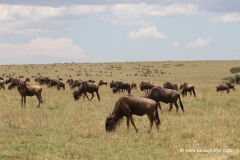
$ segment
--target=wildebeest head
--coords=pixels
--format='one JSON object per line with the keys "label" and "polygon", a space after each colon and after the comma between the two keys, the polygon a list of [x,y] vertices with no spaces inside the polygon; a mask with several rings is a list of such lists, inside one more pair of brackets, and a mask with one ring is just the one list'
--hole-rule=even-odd
{"label": "wildebeest head", "polygon": [[28,92],[27,91],[26,83],[22,82],[20,82],[17,87],[18,91],[20,95],[24,95]]}
{"label": "wildebeest head", "polygon": [[105,126],[106,132],[116,131],[115,130],[115,125],[112,114],[110,113],[109,117],[108,115],[106,119]]}
{"label": "wildebeest head", "polygon": [[78,92],[79,91],[75,91],[72,93],[75,100],[75,101],[78,100],[79,100],[80,96]]}

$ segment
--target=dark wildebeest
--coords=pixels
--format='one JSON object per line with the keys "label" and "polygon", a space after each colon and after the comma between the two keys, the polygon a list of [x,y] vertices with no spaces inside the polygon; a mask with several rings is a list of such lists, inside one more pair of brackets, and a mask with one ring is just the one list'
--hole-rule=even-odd
{"label": "dark wildebeest", "polygon": [[117,81],[116,85],[113,89],[113,93],[120,92],[118,93],[123,92],[125,91],[123,90],[127,90],[129,95],[130,93],[131,95],[131,91],[130,84],[125,82],[119,81]]}
{"label": "dark wildebeest", "polygon": [[56,79],[50,79],[50,81],[47,86],[49,88],[57,87],[58,85],[58,80]]}
{"label": "dark wildebeest", "polygon": [[101,80],[100,80],[98,84],[99,86],[106,85],[107,87],[107,81]]}
{"label": "dark wildebeest", "polygon": [[217,92],[220,91],[225,91],[225,89],[228,94],[230,90],[228,86],[224,84],[220,84],[220,85],[215,87]]}
{"label": "dark wildebeest", "polygon": [[191,97],[193,91],[194,97],[196,97],[195,89],[194,85],[184,82],[186,83],[182,84],[181,84],[179,89],[182,90],[181,92],[183,96],[187,96],[187,92],[191,93],[190,94]]}
{"label": "dark wildebeest", "polygon": [[76,87],[82,86],[81,85],[83,81],[81,80],[75,80],[72,84],[72,89]]}
{"label": "dark wildebeest", "polygon": [[92,79],[88,80],[88,82],[96,83],[95,82],[95,80],[90,80]]}
{"label": "dark wildebeest", "polygon": [[229,88],[230,89],[236,90],[235,89],[235,88],[233,84],[228,83],[226,84]]}
{"label": "dark wildebeest", "polygon": [[17,78],[10,77],[9,79],[5,81],[5,84],[11,83],[8,85],[8,90],[16,89],[14,88],[17,87],[18,83],[19,85],[20,80],[21,79]]}
{"label": "dark wildebeest", "polygon": [[110,84],[110,88],[116,88],[116,86],[119,81],[112,81]]}
{"label": "dark wildebeest", "polygon": [[60,90],[62,87],[64,91],[65,89],[65,83],[63,83],[63,82],[59,80],[57,84],[57,90]]}
{"label": "dark wildebeest", "polygon": [[[77,91],[74,91],[74,93],[72,93],[74,97],[75,100],[77,100],[82,96],[80,95],[84,94],[84,98],[86,96],[90,102],[92,100],[94,96],[94,92],[96,92],[98,100],[99,101],[100,101],[100,97],[98,92],[99,86],[94,83],[90,82],[83,81],[81,85],[79,87]],[[87,92],[92,94],[92,95],[91,99],[88,98],[87,93]]]}
{"label": "dark wildebeest", "polygon": [[144,82],[142,81],[140,85],[140,90],[145,92],[145,93],[149,92],[147,91],[151,89],[155,86],[153,83],[149,82]]}
{"label": "dark wildebeest", "polygon": [[26,105],[26,96],[36,96],[39,102],[38,108],[40,107],[40,103],[43,103],[42,96],[41,97],[42,88],[38,86],[34,85],[28,85],[24,82],[20,82],[17,87],[18,91],[21,96],[21,102],[22,106],[20,107],[23,107],[23,102],[24,104],[24,108]]}
{"label": "dark wildebeest", "polygon": [[157,130],[160,123],[160,121],[158,113],[158,106],[159,104],[153,100],[145,98],[140,97],[135,97],[130,95],[126,96],[123,96],[119,98],[115,105],[113,112],[106,118],[105,126],[106,132],[115,131],[117,125],[120,119],[122,119],[124,115],[127,119],[127,127],[129,131],[129,119],[137,132],[138,132],[138,130],[135,125],[134,122],[132,115],[135,115],[142,116],[146,114],[148,116],[150,123],[150,127],[149,134],[150,132],[153,124],[153,120],[156,124]]}
{"label": "dark wildebeest", "polygon": [[37,77],[39,78],[35,78],[35,82],[37,82],[41,85],[44,84],[48,85],[50,83],[51,79],[52,78],[46,77]]}
{"label": "dark wildebeest", "polygon": [[30,79],[28,78],[25,79],[25,81],[22,81],[18,78],[10,78],[6,81],[6,85],[8,83],[10,83],[8,87],[8,90],[16,89],[14,88],[16,87],[20,84],[18,83],[25,82],[23,83],[30,82]]}
{"label": "dark wildebeest", "polygon": [[134,82],[133,81],[130,87],[132,90],[133,88],[137,89],[137,84]]}
{"label": "dark wildebeest", "polygon": [[65,82],[69,84],[70,89],[74,89],[72,87],[72,85],[74,82],[74,80],[73,79],[69,79]]}
{"label": "dark wildebeest", "polygon": [[178,87],[177,84],[174,84],[170,82],[167,82],[163,84],[163,86],[164,88],[173,89],[177,91],[178,91]]}
{"label": "dark wildebeest", "polygon": [[[154,87],[143,97],[148,98],[155,100],[157,102],[160,102],[160,101],[166,103],[166,104],[170,103],[170,106],[169,111],[171,111],[173,107],[173,103],[174,104],[176,108],[176,112],[178,112],[178,107],[179,107],[177,103],[178,98],[179,100],[180,106],[183,112],[184,112],[184,108],[180,98],[180,93],[177,91],[170,89],[158,87],[156,87],[158,86]],[[159,107],[161,111],[161,107],[160,103],[159,104]]]}

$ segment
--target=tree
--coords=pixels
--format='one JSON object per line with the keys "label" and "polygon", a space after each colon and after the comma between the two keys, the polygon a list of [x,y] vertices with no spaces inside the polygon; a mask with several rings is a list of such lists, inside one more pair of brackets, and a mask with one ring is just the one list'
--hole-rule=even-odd
{"label": "tree", "polygon": [[230,71],[232,74],[236,74],[236,77],[238,72],[239,74],[240,70],[240,67],[234,67],[230,69]]}

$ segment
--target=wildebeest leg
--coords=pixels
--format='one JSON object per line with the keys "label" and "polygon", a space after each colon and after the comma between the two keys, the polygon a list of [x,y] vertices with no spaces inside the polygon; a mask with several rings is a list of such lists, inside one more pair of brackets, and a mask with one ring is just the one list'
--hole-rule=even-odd
{"label": "wildebeest leg", "polygon": [[86,92],[84,94],[83,100],[85,96],[86,96],[89,101],[91,101],[88,96]]}
{"label": "wildebeest leg", "polygon": [[[138,129],[136,128],[132,115],[131,114],[129,118],[130,118],[131,122],[132,125],[133,125],[137,133],[138,133]],[[130,123],[128,122],[128,123]],[[129,124],[128,125],[129,125]]]}
{"label": "wildebeest leg", "polygon": [[148,133],[150,133],[152,128],[153,123],[153,119],[155,119],[155,118],[154,114],[149,115],[151,114],[147,114],[148,117],[150,122],[150,128]]}
{"label": "wildebeest leg", "polygon": [[100,96],[97,90],[96,92],[97,96],[99,101],[100,101]]}
{"label": "wildebeest leg", "polygon": [[172,107],[172,102],[170,102],[170,105],[169,112],[172,110],[173,106]]}
{"label": "wildebeest leg", "polygon": [[44,103],[43,102],[41,95],[42,94],[37,94],[36,96],[39,102],[38,107],[39,108],[40,107],[40,103]]}
{"label": "wildebeest leg", "polygon": [[23,96],[21,96],[21,108],[23,108]]}
{"label": "wildebeest leg", "polygon": [[161,108],[160,102],[158,102],[159,110],[160,108],[162,115],[163,113],[163,112]]}
{"label": "wildebeest leg", "polygon": [[23,97],[24,109],[26,106],[26,96],[23,96]]}
{"label": "wildebeest leg", "polygon": [[177,102],[174,102],[174,104],[176,108],[176,112],[178,112],[178,110],[179,106],[178,106]]}
{"label": "wildebeest leg", "polygon": [[196,94],[194,88],[193,91],[194,97],[196,97]]}

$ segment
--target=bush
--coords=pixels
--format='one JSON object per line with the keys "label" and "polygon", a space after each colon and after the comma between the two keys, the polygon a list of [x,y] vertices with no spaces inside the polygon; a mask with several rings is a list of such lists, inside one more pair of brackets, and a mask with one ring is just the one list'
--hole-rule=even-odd
{"label": "bush", "polygon": [[224,83],[231,83],[229,84],[235,83],[239,84],[240,82],[240,75],[235,75],[237,76],[226,77],[221,80],[224,80]]}
{"label": "bush", "polygon": [[221,80],[224,80],[224,83],[230,83],[231,84],[236,82],[236,78],[234,77],[226,77]]}

